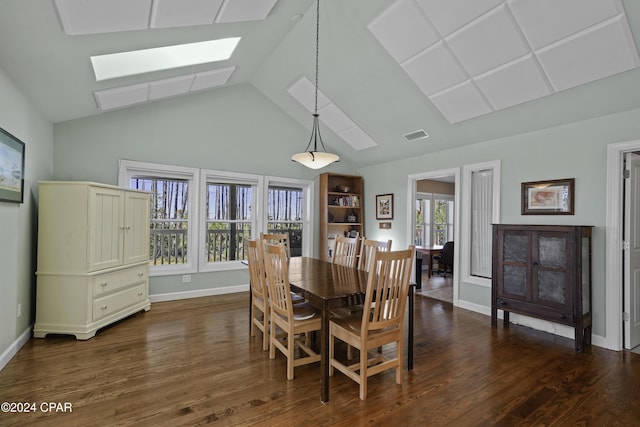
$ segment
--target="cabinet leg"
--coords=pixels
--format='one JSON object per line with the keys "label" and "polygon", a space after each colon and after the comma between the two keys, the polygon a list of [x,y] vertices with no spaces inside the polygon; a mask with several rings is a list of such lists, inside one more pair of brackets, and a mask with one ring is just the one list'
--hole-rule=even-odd
{"label": "cabinet leg", "polygon": [[507,328],[508,326],[509,328],[509,312],[507,311],[503,311],[503,327]]}

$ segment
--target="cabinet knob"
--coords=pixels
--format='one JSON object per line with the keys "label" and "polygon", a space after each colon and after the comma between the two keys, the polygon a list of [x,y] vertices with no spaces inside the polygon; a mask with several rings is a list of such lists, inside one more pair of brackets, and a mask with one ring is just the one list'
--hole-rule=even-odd
{"label": "cabinet knob", "polygon": [[109,307],[106,305],[105,305],[101,306],[102,311],[103,310],[105,310]]}
{"label": "cabinet knob", "polygon": [[504,300],[500,300],[498,301],[500,305],[507,305],[507,304]]}
{"label": "cabinet knob", "polygon": [[142,296],[143,294],[143,292],[138,292],[138,296]]}
{"label": "cabinet knob", "polygon": [[143,272],[139,272],[138,275],[140,277],[141,277],[145,274]]}
{"label": "cabinet knob", "polygon": [[126,230],[130,230],[131,227],[130,226],[126,226],[125,228]]}
{"label": "cabinet knob", "polygon": [[567,319],[567,316],[565,314],[561,314],[560,317],[560,319],[565,320]]}
{"label": "cabinet knob", "polygon": [[106,282],[102,282],[99,284],[103,287],[105,287],[109,284]]}

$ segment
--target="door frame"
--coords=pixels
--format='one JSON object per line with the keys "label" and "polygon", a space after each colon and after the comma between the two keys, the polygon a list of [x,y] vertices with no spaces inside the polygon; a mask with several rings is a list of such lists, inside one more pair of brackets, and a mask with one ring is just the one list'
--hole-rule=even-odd
{"label": "door frame", "polygon": [[[407,199],[407,242],[413,245],[413,241],[415,226],[415,208],[416,184],[418,180],[439,178],[446,176],[454,176],[454,189],[455,187],[454,202],[455,209],[454,218],[454,232],[455,240],[459,240],[461,231],[460,213],[461,209],[460,202],[460,167],[407,175],[408,176]],[[459,306],[459,280],[460,274],[459,251],[459,244],[455,244],[454,249],[453,286],[453,306]]]}
{"label": "door frame", "polygon": [[614,350],[619,351],[624,348],[623,333],[623,281],[624,277],[623,266],[623,242],[624,210],[623,206],[624,198],[623,171],[624,153],[640,150],[640,139],[625,142],[608,144],[607,151],[606,237],[605,270],[606,319],[605,317],[606,331],[605,347]]}

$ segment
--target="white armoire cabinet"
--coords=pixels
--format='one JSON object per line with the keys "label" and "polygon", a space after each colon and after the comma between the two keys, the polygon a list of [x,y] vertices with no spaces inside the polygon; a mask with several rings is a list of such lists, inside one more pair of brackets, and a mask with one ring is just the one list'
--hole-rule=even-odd
{"label": "white armoire cabinet", "polygon": [[75,335],[76,339],[88,339],[94,336],[97,330],[136,312],[150,309],[148,272],[149,252],[149,194],[141,191],[129,190],[114,186],[88,182],[63,182],[45,181],[39,184],[38,244],[35,337],[42,338],[51,333]]}

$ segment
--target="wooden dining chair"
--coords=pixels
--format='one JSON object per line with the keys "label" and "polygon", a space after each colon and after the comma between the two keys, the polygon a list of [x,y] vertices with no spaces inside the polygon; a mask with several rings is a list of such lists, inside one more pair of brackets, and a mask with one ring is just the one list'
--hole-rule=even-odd
{"label": "wooden dining chair", "polygon": [[245,246],[247,254],[250,277],[251,295],[251,317],[250,336],[256,336],[256,328],[263,332],[263,350],[267,350],[269,345],[269,315],[270,309],[268,301],[268,293],[266,285],[266,279],[265,266],[262,253],[262,245],[260,240],[251,240],[245,237]]}
{"label": "wooden dining chair", "polygon": [[332,261],[335,264],[349,267],[356,268],[357,264],[358,249],[360,240],[358,237],[350,238],[338,235],[336,238],[334,251]]}
{"label": "wooden dining chair", "polygon": [[[321,331],[321,320],[319,311],[307,303],[293,304],[290,290],[288,268],[285,248],[283,244],[272,245],[264,242],[264,260],[266,271],[268,293],[271,312],[269,342],[269,359],[275,359],[275,352],[276,348],[282,352],[287,359],[287,380],[293,380],[295,367],[320,361],[320,355],[312,350],[309,345],[309,332]],[[297,346],[306,356],[295,359],[295,350]],[[283,334],[278,335],[278,329],[282,330]]]}
{"label": "wooden dining chair", "polygon": [[370,266],[373,262],[375,249],[379,251],[386,252],[390,251],[392,242],[391,240],[383,241],[379,241],[367,239],[363,237],[361,240],[358,261],[358,270],[369,271]]}
{"label": "wooden dining chair", "polygon": [[288,260],[291,256],[290,241],[290,237],[288,232],[284,232],[280,233],[260,233],[260,237],[262,241],[271,244],[276,244],[283,243],[285,246],[286,255]]}
{"label": "wooden dining chair", "polygon": [[[405,310],[415,253],[415,249],[412,245],[407,250],[384,252],[374,250],[374,260],[368,273],[365,307],[371,307],[370,311],[364,309],[361,316],[337,317],[330,320],[329,329],[329,374],[333,375],[334,367],[359,384],[359,398],[365,401],[367,394],[367,378],[389,369],[395,368],[396,384],[401,384],[402,375],[403,327]],[[360,350],[359,362],[347,366],[335,358],[335,339],[338,339]],[[395,357],[386,357],[381,350],[381,346],[395,342]],[[372,351],[373,357],[368,357]]]}

